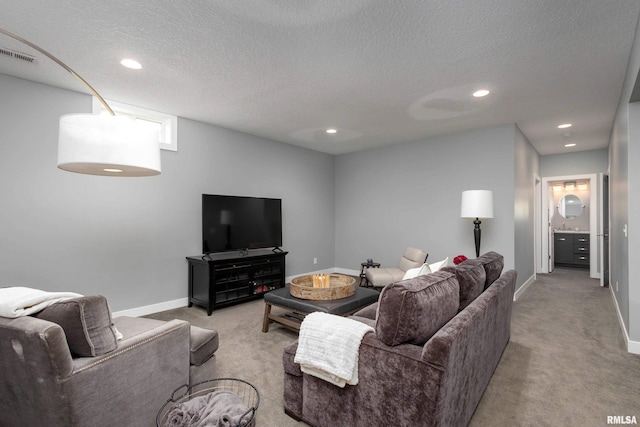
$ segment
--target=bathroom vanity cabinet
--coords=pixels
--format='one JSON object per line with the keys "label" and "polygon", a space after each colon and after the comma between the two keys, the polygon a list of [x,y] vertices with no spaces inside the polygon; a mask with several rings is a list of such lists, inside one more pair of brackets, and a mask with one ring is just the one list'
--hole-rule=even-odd
{"label": "bathroom vanity cabinet", "polygon": [[589,243],[589,233],[566,232],[556,231],[554,234],[554,264],[560,266],[584,268],[588,268],[590,264]]}

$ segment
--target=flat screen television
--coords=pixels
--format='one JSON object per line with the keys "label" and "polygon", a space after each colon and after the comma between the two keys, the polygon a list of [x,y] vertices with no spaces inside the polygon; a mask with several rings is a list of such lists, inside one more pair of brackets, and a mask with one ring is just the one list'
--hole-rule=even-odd
{"label": "flat screen television", "polygon": [[203,254],[216,252],[276,247],[282,246],[282,216],[281,199],[251,197],[202,194],[202,230]]}

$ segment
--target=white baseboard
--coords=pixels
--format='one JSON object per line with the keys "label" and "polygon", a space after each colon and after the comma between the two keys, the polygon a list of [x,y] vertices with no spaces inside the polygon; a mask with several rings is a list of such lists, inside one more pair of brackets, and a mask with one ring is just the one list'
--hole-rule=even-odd
{"label": "white baseboard", "polygon": [[113,317],[126,316],[134,317],[138,317],[147,315],[176,308],[185,307],[188,305],[188,298],[183,298],[174,300],[130,309],[114,312],[112,314]]}
{"label": "white baseboard", "polygon": [[627,345],[627,352],[635,354],[640,354],[640,342],[630,340],[619,306],[612,287],[609,287],[615,308],[617,313],[620,326],[623,333],[624,338]]}
{"label": "white baseboard", "polygon": [[530,278],[525,281],[522,286],[515,291],[513,300],[515,301],[522,296],[527,289],[536,279],[536,273],[534,273]]}
{"label": "white baseboard", "polygon": [[628,347],[627,349],[629,353],[638,354],[640,355],[640,342],[634,341],[630,341],[629,339],[628,343]]}

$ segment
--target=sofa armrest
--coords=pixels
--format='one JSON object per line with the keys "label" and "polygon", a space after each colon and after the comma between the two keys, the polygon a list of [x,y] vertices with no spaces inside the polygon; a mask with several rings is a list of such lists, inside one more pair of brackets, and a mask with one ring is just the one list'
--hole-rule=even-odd
{"label": "sofa armrest", "polygon": [[[92,357],[80,357],[73,360],[74,368],[70,376],[75,375],[87,369],[106,363],[116,363],[119,361],[118,357],[125,353],[136,350],[140,351],[139,347],[147,345],[153,346],[153,342],[161,339],[164,335],[177,333],[181,329],[186,327],[187,331],[187,341],[189,338],[189,323],[185,321],[175,319],[167,322],[141,318],[137,318],[119,317],[114,319],[114,323],[117,329],[123,334],[123,338],[119,340],[117,349],[109,353],[100,356]],[[189,359],[189,347],[187,344],[187,362]],[[151,347],[143,347],[143,349],[151,350]],[[147,320],[149,323],[145,324]]]}
{"label": "sofa armrest", "polygon": [[422,346],[406,344],[391,347],[379,340],[374,333],[366,334],[361,344],[358,365],[358,385],[340,388],[323,380],[301,372],[299,365],[293,362],[297,348],[297,341],[286,347],[283,356],[285,376],[284,395],[285,412],[312,425],[379,425],[380,420],[394,420],[393,425],[412,425],[416,419],[428,426],[433,419],[433,410],[436,405],[442,371],[422,361]]}
{"label": "sofa armrest", "polygon": [[[83,426],[110,425],[154,425],[156,414],[175,389],[189,383],[189,323],[182,321],[158,322],[139,330],[134,334],[127,333],[116,350],[101,356],[72,358],[68,347],[63,329],[54,323],[28,316],[14,319],[0,318],[0,331],[4,345],[0,345],[0,406],[3,414],[2,424],[12,425]],[[123,331],[131,331],[130,326],[134,320],[115,319],[116,326]],[[150,319],[134,319],[141,322]]]}
{"label": "sofa armrest", "polygon": [[514,291],[517,274],[513,269],[504,274],[490,286],[446,325],[439,330],[424,346],[423,360],[446,373],[443,382],[440,412],[440,418],[445,425],[466,425],[471,418],[475,409],[491,379],[510,338],[510,324]]}
{"label": "sofa armrest", "polygon": [[74,359],[74,370],[63,382],[77,425],[130,425],[134,423],[141,425],[153,425],[158,410],[177,388],[189,383],[189,322],[174,319],[168,322],[149,323],[149,329],[135,327],[136,334],[128,335],[132,324],[146,321],[151,319],[117,318],[113,321],[125,337],[118,344],[118,348],[112,352],[101,356]]}

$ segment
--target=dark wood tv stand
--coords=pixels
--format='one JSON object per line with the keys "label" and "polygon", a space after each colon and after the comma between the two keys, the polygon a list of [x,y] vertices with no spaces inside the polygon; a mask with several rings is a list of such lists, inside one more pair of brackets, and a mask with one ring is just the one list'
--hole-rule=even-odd
{"label": "dark wood tv stand", "polygon": [[189,307],[195,304],[206,308],[209,316],[217,308],[261,297],[265,292],[285,286],[285,257],[288,252],[275,252],[270,249],[250,250],[246,256],[237,251],[187,257],[189,268]]}

